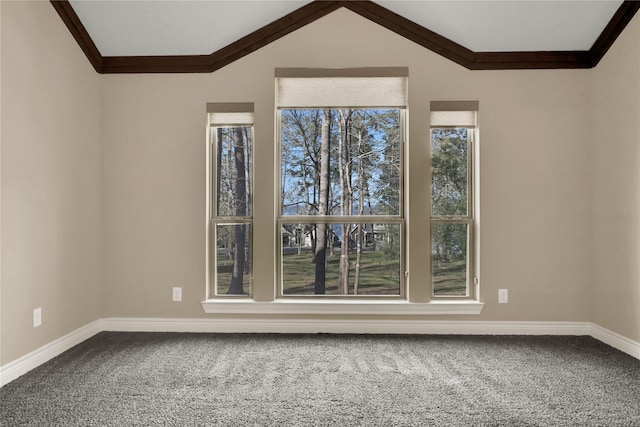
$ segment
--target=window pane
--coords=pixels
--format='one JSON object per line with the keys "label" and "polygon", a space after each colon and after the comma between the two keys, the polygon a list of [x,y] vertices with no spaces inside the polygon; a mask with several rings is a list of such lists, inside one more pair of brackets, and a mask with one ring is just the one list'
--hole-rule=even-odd
{"label": "window pane", "polygon": [[216,173],[215,180],[217,198],[216,203],[216,211],[218,216],[251,216],[252,194],[251,195],[252,181],[252,127],[220,127],[214,128],[216,145],[216,164],[214,169]]}
{"label": "window pane", "polygon": [[401,250],[400,225],[395,223],[377,224],[358,224],[352,223],[330,224],[300,224],[284,223],[281,228],[282,248],[282,295],[400,295],[401,271],[400,257]]}
{"label": "window pane", "polygon": [[234,295],[245,295],[250,293],[251,274],[251,226],[248,224],[226,224],[224,225],[216,225],[216,245],[215,262],[216,270],[215,272],[216,294],[219,295],[229,294]]}
{"label": "window pane", "polygon": [[438,216],[449,215],[466,216],[468,212],[468,130],[464,128],[447,129],[434,128],[432,134],[432,216]]}
{"label": "window pane", "polygon": [[467,266],[468,260],[468,224],[464,223],[432,223],[432,272],[433,294],[439,296],[464,296],[468,295],[468,270]]}
{"label": "window pane", "polygon": [[281,111],[281,215],[400,215],[401,163],[400,109],[286,109]]}

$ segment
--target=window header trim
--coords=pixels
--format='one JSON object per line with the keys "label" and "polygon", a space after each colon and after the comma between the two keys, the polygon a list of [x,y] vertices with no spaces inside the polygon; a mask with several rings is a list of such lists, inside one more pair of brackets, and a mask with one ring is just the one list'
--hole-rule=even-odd
{"label": "window header trim", "polygon": [[217,102],[213,103],[206,103],[207,113],[214,113],[221,112],[230,113],[237,112],[239,113],[254,112],[254,102]]}
{"label": "window header trim", "polygon": [[276,98],[277,109],[298,108],[390,108],[401,109],[406,108],[408,101],[408,67],[385,67],[381,68],[358,68],[336,69],[304,68],[275,68]]}
{"label": "window header trim", "polygon": [[236,103],[231,102],[227,103],[207,103],[206,105],[208,116],[209,126],[230,126],[234,125],[239,126],[251,126],[254,122],[254,103]]}
{"label": "window header trim", "polygon": [[475,128],[477,125],[477,113],[479,109],[479,101],[430,101],[430,108],[431,112],[430,117],[430,128]]}
{"label": "window header trim", "polygon": [[479,101],[430,101],[430,111],[479,111]]}
{"label": "window header trim", "polygon": [[275,68],[275,78],[316,78],[339,77],[359,78],[368,77],[409,77],[409,67],[371,67],[349,68],[294,68]]}

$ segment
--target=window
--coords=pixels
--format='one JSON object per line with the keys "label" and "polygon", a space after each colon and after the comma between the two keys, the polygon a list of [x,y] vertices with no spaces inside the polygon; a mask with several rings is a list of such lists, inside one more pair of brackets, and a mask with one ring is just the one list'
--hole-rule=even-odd
{"label": "window", "polygon": [[279,232],[279,296],[315,296],[404,297],[404,203],[403,190],[406,89],[406,69],[308,70],[278,69],[276,73],[278,112],[280,206],[277,224]]}
{"label": "window", "polygon": [[[207,295],[202,304],[206,313],[240,315],[366,315],[397,316],[435,314],[463,315],[480,313],[484,304],[478,300],[478,231],[477,102],[431,102],[430,133],[424,132],[409,145],[407,137],[407,68],[320,69],[283,69],[275,71],[275,129],[260,125],[254,137],[253,103],[207,103]],[[260,154],[254,175],[254,138],[269,140],[271,134],[275,139],[272,152],[270,144],[257,147]],[[409,152],[416,153],[410,164],[422,165],[429,150],[432,154],[432,173],[421,166],[408,171]],[[257,123],[266,124],[274,112],[269,105],[263,105]],[[410,175],[415,214],[408,218]],[[431,192],[423,188],[431,175]],[[410,276],[408,269],[409,259],[414,270]],[[335,330],[328,323],[321,330]],[[426,124],[415,121],[417,130]]]}
{"label": "window", "polygon": [[432,293],[434,297],[472,297],[476,291],[471,284],[477,282],[475,270],[476,260],[477,180],[477,168],[475,162],[478,102],[431,102],[431,244],[432,252],[431,269]]}
{"label": "window", "polygon": [[209,145],[208,149],[209,169],[209,228],[208,237],[209,241],[208,270],[209,297],[226,295],[245,296],[251,294],[252,264],[252,191],[253,175],[252,171],[253,121],[253,103],[212,103],[207,105]]}

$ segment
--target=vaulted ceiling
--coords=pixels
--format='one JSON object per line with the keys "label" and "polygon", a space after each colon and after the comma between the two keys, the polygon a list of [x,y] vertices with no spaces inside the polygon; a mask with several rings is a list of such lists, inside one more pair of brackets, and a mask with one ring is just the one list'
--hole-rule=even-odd
{"label": "vaulted ceiling", "polygon": [[103,73],[132,72],[211,72],[337,9],[344,7],[470,69],[590,68],[594,67],[640,7],[639,1],[528,1],[522,0],[500,1],[435,1],[431,0],[337,1],[262,0],[258,1],[184,1],[50,0],[97,71]]}

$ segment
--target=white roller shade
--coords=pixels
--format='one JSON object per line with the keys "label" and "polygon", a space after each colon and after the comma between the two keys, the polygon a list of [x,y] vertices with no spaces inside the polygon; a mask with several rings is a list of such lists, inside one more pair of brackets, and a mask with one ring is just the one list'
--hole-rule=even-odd
{"label": "white roller shade", "polygon": [[234,125],[239,126],[249,126],[254,124],[254,103],[208,103],[207,108],[208,118],[210,126],[230,126]]}
{"label": "white roller shade", "polygon": [[336,107],[365,108],[381,107],[396,108],[405,108],[407,104],[407,68],[391,68],[375,69],[365,69],[276,69],[276,102],[278,108],[313,108]]}
{"label": "white roller shade", "polygon": [[479,103],[476,101],[431,101],[431,127],[477,127],[477,115]]}

